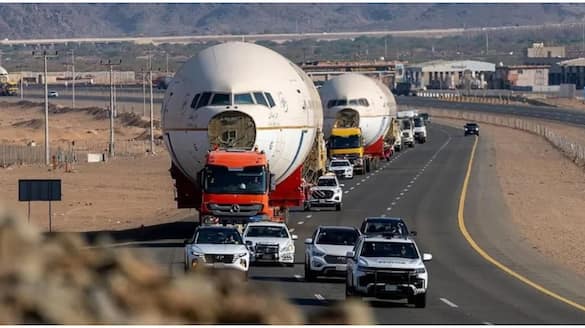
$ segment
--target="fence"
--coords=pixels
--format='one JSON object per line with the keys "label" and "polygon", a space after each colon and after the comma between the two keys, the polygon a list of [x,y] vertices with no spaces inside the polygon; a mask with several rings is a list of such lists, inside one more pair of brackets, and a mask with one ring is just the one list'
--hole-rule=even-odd
{"label": "fence", "polygon": [[[108,142],[79,142],[74,145],[68,144],[59,144],[51,148],[51,156],[57,164],[70,163],[80,163],[87,162],[87,153],[108,153]],[[40,145],[33,146],[0,144],[0,166],[5,167],[11,165],[36,164],[45,164],[45,154],[44,147]],[[120,141],[115,143],[115,156],[118,158],[138,158],[149,154],[150,144],[149,140],[139,141]],[[154,151],[158,153],[166,151],[160,140],[155,140],[155,144]]]}
{"label": "fence", "polygon": [[444,118],[456,119],[481,123],[485,123],[498,126],[513,128],[535,134],[544,138],[571,160],[580,166],[585,167],[585,145],[579,143],[562,136],[552,129],[546,126],[530,120],[526,120],[504,115],[494,115],[450,110],[434,109],[428,109],[428,112],[435,117]]}

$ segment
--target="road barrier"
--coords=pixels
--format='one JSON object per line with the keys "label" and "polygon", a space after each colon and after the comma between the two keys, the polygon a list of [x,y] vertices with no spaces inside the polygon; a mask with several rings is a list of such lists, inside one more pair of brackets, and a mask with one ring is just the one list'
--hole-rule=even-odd
{"label": "road barrier", "polygon": [[585,167],[585,145],[565,137],[560,134],[556,131],[544,125],[531,120],[526,120],[507,115],[497,115],[459,111],[452,110],[432,109],[425,110],[434,117],[440,118],[455,119],[467,121],[473,121],[479,123],[483,123],[525,131],[542,137],[559,150],[572,161],[581,167]]}

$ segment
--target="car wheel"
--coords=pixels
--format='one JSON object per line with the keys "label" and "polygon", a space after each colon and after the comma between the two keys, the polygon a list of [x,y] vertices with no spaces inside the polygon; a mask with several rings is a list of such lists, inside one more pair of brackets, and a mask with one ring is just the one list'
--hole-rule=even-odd
{"label": "car wheel", "polygon": [[425,308],[426,306],[426,293],[422,293],[424,294],[421,294],[414,296],[414,303],[415,307],[420,308]]}
{"label": "car wheel", "polygon": [[336,211],[340,211],[342,207],[342,205],[343,204],[339,203],[337,204],[336,205]]}
{"label": "car wheel", "polygon": [[309,282],[315,281],[316,276],[314,272],[311,270],[308,262],[306,262],[305,265],[305,280]]}
{"label": "car wheel", "polygon": [[345,287],[345,293],[346,299],[351,299],[356,297],[355,292],[351,286],[346,282]]}

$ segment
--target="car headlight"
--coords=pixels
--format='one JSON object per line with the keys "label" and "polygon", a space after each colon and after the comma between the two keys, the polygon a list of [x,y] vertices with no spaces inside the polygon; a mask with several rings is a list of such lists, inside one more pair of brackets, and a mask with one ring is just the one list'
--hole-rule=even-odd
{"label": "car headlight", "polygon": [[243,252],[245,253],[240,253],[235,255],[236,258],[241,258],[246,256],[247,255],[249,254],[247,253]]}
{"label": "car headlight", "polygon": [[312,251],[312,256],[318,257],[322,257],[326,255],[324,252],[322,252],[319,250],[315,248]]}
{"label": "car headlight", "polygon": [[352,169],[351,171],[351,168],[347,168],[346,170],[345,168],[345,173],[351,173]]}
{"label": "car headlight", "polygon": [[415,273],[417,274],[421,274],[426,273],[426,269],[423,267],[424,268],[419,268],[415,269]]}
{"label": "car headlight", "polygon": [[195,257],[199,257],[203,256],[203,253],[199,252],[200,251],[196,251],[192,249],[191,248],[190,254]]}
{"label": "car headlight", "polygon": [[282,252],[290,252],[294,251],[294,245],[292,244],[288,244],[288,245],[282,248],[281,251]]}

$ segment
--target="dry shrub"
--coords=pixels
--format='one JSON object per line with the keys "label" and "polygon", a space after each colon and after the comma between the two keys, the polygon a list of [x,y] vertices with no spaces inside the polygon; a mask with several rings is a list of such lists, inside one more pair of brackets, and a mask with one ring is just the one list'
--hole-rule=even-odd
{"label": "dry shrub", "polygon": [[[173,277],[159,266],[149,262],[129,249],[101,247],[88,247],[79,234],[62,234],[44,235],[20,218],[0,212],[0,324],[156,324],[241,324],[248,323],[271,324],[303,324],[301,311],[279,295],[265,290],[260,291],[241,281],[241,276],[228,272],[199,272]],[[348,303],[327,310],[321,316],[310,318],[313,323],[371,323],[369,313],[363,310],[363,305]]]}

